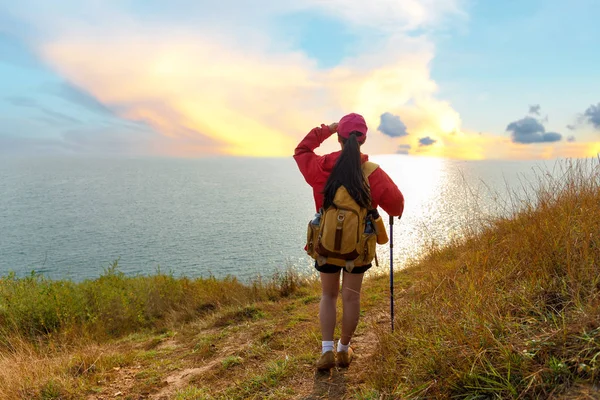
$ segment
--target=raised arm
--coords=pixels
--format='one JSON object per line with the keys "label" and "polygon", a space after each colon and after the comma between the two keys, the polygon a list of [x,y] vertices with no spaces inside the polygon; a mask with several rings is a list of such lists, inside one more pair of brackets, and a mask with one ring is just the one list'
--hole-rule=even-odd
{"label": "raised arm", "polygon": [[314,153],[314,150],[319,147],[322,143],[334,133],[337,126],[338,125],[333,123],[331,127],[323,124],[319,127],[316,127],[311,130],[298,145],[295,150],[294,157],[303,176],[308,184],[312,186],[315,178],[318,174],[320,166],[318,161],[320,157]]}

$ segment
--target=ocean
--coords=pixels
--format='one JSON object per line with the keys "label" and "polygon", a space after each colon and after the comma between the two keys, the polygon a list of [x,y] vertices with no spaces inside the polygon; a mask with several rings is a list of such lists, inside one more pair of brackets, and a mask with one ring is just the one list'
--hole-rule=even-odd
{"label": "ocean", "polygon": [[[304,180],[292,158],[280,159],[239,158],[227,157],[198,159],[58,157],[54,158],[10,158],[0,159],[0,276],[13,272],[20,277],[35,271],[51,278],[79,280],[98,277],[113,261],[118,261],[119,270],[127,274],[151,274],[159,270],[179,276],[200,277],[233,275],[243,280],[272,275],[276,271],[291,266],[303,272],[312,272],[312,262],[303,251],[307,224],[315,212],[311,189]],[[394,223],[394,265],[400,269],[409,260],[419,256],[429,242],[443,244],[479,218],[507,213],[521,205],[516,197],[507,195],[526,191],[542,171],[552,168],[553,162],[529,161],[461,161],[399,155],[371,156],[391,176],[405,196],[405,215]],[[389,246],[378,246],[379,269],[389,265]]]}

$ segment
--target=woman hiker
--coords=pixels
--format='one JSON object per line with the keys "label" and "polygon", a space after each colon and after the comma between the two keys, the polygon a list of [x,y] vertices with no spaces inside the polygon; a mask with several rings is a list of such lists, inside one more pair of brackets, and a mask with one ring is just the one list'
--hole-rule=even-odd
{"label": "woman hiker", "polygon": [[[294,158],[307,183],[312,187],[317,211],[332,204],[334,195],[342,184],[360,207],[375,209],[379,206],[391,216],[401,216],[404,206],[403,195],[388,175],[378,166],[365,180],[361,166],[368,160],[368,156],[360,151],[361,145],[365,143],[368,129],[365,120],[361,115],[353,113],[343,117],[339,122],[314,128],[308,133],[295,150]],[[353,357],[350,341],[358,323],[360,308],[360,292],[364,274],[372,265],[357,266],[351,269],[330,264],[320,265],[315,261],[315,267],[320,273],[322,292],[319,314],[322,339],[322,354],[317,363],[317,370],[328,370],[336,365],[336,358],[334,354],[334,333],[336,322],[336,303],[340,286],[340,272],[343,271],[342,290],[343,313],[341,335],[337,345],[337,366],[348,367]],[[342,150],[322,156],[315,155],[314,150],[335,132]]]}

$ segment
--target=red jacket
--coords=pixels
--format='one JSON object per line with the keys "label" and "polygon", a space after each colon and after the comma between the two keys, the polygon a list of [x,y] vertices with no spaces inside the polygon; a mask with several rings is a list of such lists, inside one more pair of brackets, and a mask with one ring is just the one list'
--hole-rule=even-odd
{"label": "red jacket", "polygon": [[[324,199],[322,192],[331,171],[342,151],[340,151],[322,156],[315,155],[314,150],[332,134],[328,126],[322,125],[311,130],[295,149],[294,157],[307,183],[312,187],[317,211],[322,207]],[[374,208],[380,206],[388,215],[401,216],[404,208],[404,197],[398,188],[387,174],[379,167],[368,178],[371,192],[372,204]],[[361,154],[362,162],[369,160],[367,155]]]}

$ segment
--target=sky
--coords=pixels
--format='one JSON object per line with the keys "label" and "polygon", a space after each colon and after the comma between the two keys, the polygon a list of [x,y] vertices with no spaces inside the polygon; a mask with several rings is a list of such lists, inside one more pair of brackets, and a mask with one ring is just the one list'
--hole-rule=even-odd
{"label": "sky", "polygon": [[[343,115],[354,112],[364,115],[370,130],[363,151],[372,154],[396,154],[464,159],[546,159],[596,156],[600,151],[600,59],[598,48],[600,5],[598,0],[369,0],[253,0],[174,0],[168,1],[148,0],[0,0],[0,155],[143,155],[177,157],[229,156],[290,157],[299,141],[314,127],[338,121]],[[323,153],[340,148],[332,138],[317,151]]]}

